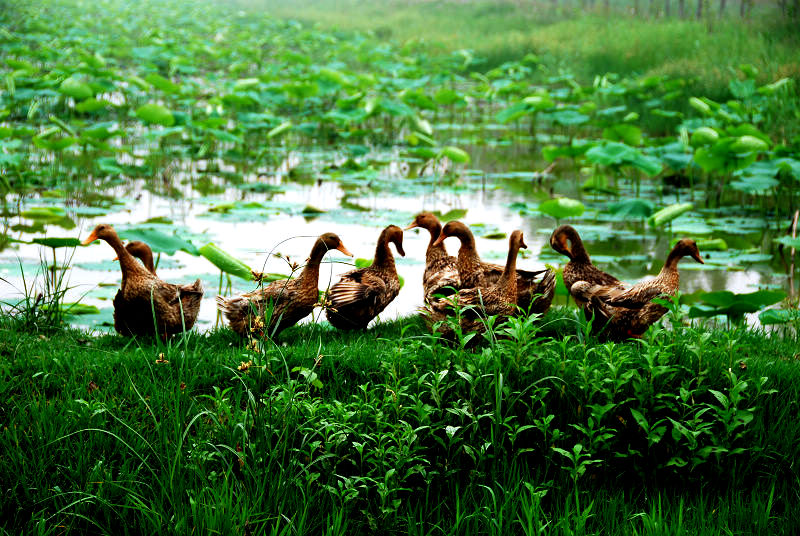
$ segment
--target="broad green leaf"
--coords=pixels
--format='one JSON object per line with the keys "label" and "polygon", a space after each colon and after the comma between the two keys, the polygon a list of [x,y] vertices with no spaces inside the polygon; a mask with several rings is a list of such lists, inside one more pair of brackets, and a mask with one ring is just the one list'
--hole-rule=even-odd
{"label": "broad green leaf", "polygon": [[253,279],[252,270],[243,262],[237,259],[221,249],[213,243],[209,243],[198,249],[199,253],[223,272],[240,278],[250,282]]}
{"label": "broad green leaf", "polygon": [[611,204],[607,208],[608,212],[623,218],[630,218],[645,219],[652,215],[654,209],[654,205],[650,200],[632,198]]}
{"label": "broad green leaf", "polygon": [[580,201],[568,198],[560,198],[552,199],[544,202],[539,205],[538,210],[543,213],[558,219],[581,216],[585,210],[585,206]]}
{"label": "broad green leaf", "polygon": [[693,209],[694,207],[692,203],[675,203],[677,204],[670,205],[662,209],[655,213],[649,218],[648,222],[651,227],[659,227],[673,220],[679,216]]}
{"label": "broad green leaf", "polygon": [[711,114],[711,108],[709,104],[698,98],[694,97],[690,97],[689,101],[689,105],[696,110],[702,114],[707,115]]}
{"label": "broad green leaf", "polygon": [[730,146],[730,150],[737,153],[756,152],[767,151],[769,148],[768,144],[763,140],[754,136],[748,135],[744,135],[735,140]]}
{"label": "broad green leaf", "polygon": [[111,107],[112,103],[104,99],[89,98],[76,104],[75,107],[76,110],[82,113],[92,113]]}
{"label": "broad green leaf", "polygon": [[622,166],[626,165],[634,167],[650,175],[655,175],[661,172],[662,168],[662,164],[657,158],[646,156],[636,149],[626,144],[617,142],[609,142],[602,145],[594,146],[586,152],[586,157],[589,162],[609,166]]}
{"label": "broad green leaf", "polygon": [[59,87],[59,92],[76,100],[82,100],[90,98],[93,96],[93,92],[89,84],[73,77],[69,77],[62,82]]}
{"label": "broad green leaf", "polygon": [[632,146],[639,146],[642,142],[642,130],[634,125],[622,123],[608,127],[603,132],[603,137],[612,141],[620,141]]}
{"label": "broad green leaf", "polygon": [[77,247],[81,245],[81,241],[79,239],[70,237],[40,237],[32,239],[32,242],[38,244],[48,247],[54,248],[69,247]]}
{"label": "broad green leaf", "polygon": [[716,143],[720,137],[717,131],[709,127],[700,127],[693,132],[690,139],[690,145],[693,147],[699,147]]}
{"label": "broad green leaf", "polygon": [[158,103],[149,103],[142,106],[136,110],[137,117],[149,124],[156,124],[169,127],[175,124],[175,119],[171,111],[163,105]]}
{"label": "broad green leaf", "polygon": [[260,84],[260,80],[257,78],[246,78],[237,80],[233,87],[233,91],[246,91],[252,89],[256,87]]}
{"label": "broad green leaf", "polygon": [[166,93],[180,93],[180,86],[176,84],[170,80],[156,73],[151,73],[145,76],[145,80],[155,87],[161,90]]}
{"label": "broad green leaf", "polygon": [[496,118],[499,122],[504,124],[529,114],[529,106],[523,102],[518,102],[497,113]]}
{"label": "broad green leaf", "polygon": [[770,84],[758,88],[758,92],[765,95],[771,95],[783,88],[787,87],[792,84],[792,80],[788,78],[782,78]]}
{"label": "broad green leaf", "polygon": [[794,238],[788,236],[784,236],[779,238],[774,239],[774,241],[784,245],[786,247],[792,248],[800,250],[800,237]]}
{"label": "broad green leaf", "polygon": [[800,322],[800,310],[796,309],[769,309],[762,311],[759,315],[759,320],[762,325],[768,325],[781,324],[793,322]]}
{"label": "broad green leaf", "polygon": [[67,315],[84,315],[99,314],[100,312],[99,308],[93,305],[89,305],[77,302],[70,302],[66,303],[62,303],[60,306],[62,312]]}
{"label": "broad green leaf", "polygon": [[433,212],[442,222],[446,222],[455,220],[459,220],[465,217],[468,211],[467,209],[452,209],[445,213],[442,213],[438,211]]}
{"label": "broad green leaf", "polygon": [[281,135],[290,130],[293,126],[292,121],[284,121],[279,125],[271,129],[267,134],[267,138],[270,139]]}
{"label": "broad green leaf", "polygon": [[53,222],[66,216],[66,212],[63,208],[51,206],[53,207],[31,207],[21,212],[20,215],[24,218],[45,222]]}
{"label": "broad green leaf", "polygon": [[456,163],[469,163],[470,159],[469,154],[465,151],[457,147],[453,146],[446,146],[441,150],[441,154]]}
{"label": "broad green leaf", "polygon": [[198,255],[198,249],[190,242],[174,234],[167,234],[153,227],[147,226],[137,226],[133,227],[123,228],[118,230],[119,236],[127,240],[139,240],[149,245],[154,252],[172,255],[181,250],[192,255]]}

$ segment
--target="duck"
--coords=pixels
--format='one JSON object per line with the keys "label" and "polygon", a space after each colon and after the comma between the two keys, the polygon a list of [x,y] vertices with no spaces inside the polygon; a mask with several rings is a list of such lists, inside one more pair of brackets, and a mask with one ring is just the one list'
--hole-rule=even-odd
{"label": "duck", "polygon": [[667,308],[651,300],[658,297],[671,297],[679,290],[679,279],[678,262],[683,258],[689,256],[699,263],[704,264],[695,240],[686,238],[678,241],[669,254],[660,272],[655,278],[638,283],[626,289],[615,285],[603,285],[593,284],[587,281],[578,281],[572,286],[571,291],[589,304],[589,308],[606,323],[604,332],[607,338],[613,340],[623,340],[629,338],[640,338],[648,328],[667,312]]}
{"label": "duck", "polygon": [[[504,266],[483,262],[476,251],[474,236],[470,229],[463,223],[459,221],[450,221],[445,224],[438,238],[432,245],[438,246],[447,238],[453,236],[459,238],[461,244],[457,258],[457,266],[462,289],[487,287],[499,280],[504,271]],[[555,287],[555,273],[550,269],[536,271],[516,270],[516,285],[518,296],[516,302],[520,309],[534,313],[545,313],[549,308],[553,299]]]}
{"label": "duck", "polygon": [[121,286],[114,299],[114,323],[116,331],[124,336],[145,335],[156,335],[164,337],[190,330],[196,321],[203,295],[203,288],[200,279],[189,285],[179,285],[168,283],[157,277],[155,273],[137,261],[124,245],[113,227],[107,224],[98,224],[81,244],[88,245],[99,239],[108,243],[114,250],[119,260],[122,273]]}
{"label": "duck", "polygon": [[427,230],[430,234],[430,240],[426,252],[426,263],[423,275],[423,283],[424,303],[430,303],[437,296],[448,296],[454,293],[461,285],[456,257],[448,255],[444,243],[435,244],[442,231],[442,225],[438,218],[432,212],[421,212],[415,218],[404,230],[409,230],[415,228],[421,228]]}
{"label": "duck", "polygon": [[266,286],[247,293],[230,297],[216,296],[217,307],[224,315],[233,331],[244,337],[256,336],[274,338],[283,330],[292,326],[311,313],[319,300],[318,282],[320,265],[323,258],[329,251],[337,250],[348,256],[353,257],[335,233],[325,233],[316,239],[306,264],[299,276],[292,279],[276,281]]}
{"label": "duck", "polygon": [[567,289],[576,301],[578,307],[585,310],[588,303],[583,298],[586,289],[582,286],[573,293],[572,288],[575,283],[579,281],[587,282],[590,286],[595,285],[623,289],[628,287],[622,281],[596,267],[592,262],[576,229],[569,225],[562,225],[552,232],[550,239],[550,245],[557,252],[566,256],[570,259],[563,269],[563,279]]}
{"label": "duck", "polygon": [[518,279],[516,265],[519,250],[527,247],[521,230],[514,230],[509,238],[509,249],[506,263],[499,277],[493,283],[487,283],[487,278],[483,279],[481,284],[475,287],[459,290],[455,296],[437,298],[426,307],[424,312],[429,323],[435,326],[439,324],[438,331],[447,336],[452,335],[452,328],[439,323],[454,314],[454,306],[459,309],[468,308],[460,314],[459,322],[462,330],[466,332],[482,332],[485,328],[485,318],[490,316],[509,317],[516,314],[519,296]]}
{"label": "duck", "polygon": [[370,266],[346,272],[340,278],[327,292],[326,309],[326,317],[333,326],[342,330],[366,329],[368,324],[395,299],[400,289],[400,283],[393,255],[388,243],[393,243],[401,256],[406,256],[402,244],[404,231],[396,225],[388,225],[381,233],[378,239],[373,261]]}
{"label": "duck", "polygon": [[[148,271],[155,275],[156,273],[153,257],[152,249],[144,242],[140,241],[130,241],[125,245],[125,249],[133,256],[139,259]],[[119,257],[115,257],[114,261],[118,261]]]}

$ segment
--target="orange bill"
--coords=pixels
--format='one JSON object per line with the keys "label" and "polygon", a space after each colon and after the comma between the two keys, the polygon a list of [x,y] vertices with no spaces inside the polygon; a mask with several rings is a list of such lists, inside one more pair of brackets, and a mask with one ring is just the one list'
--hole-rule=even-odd
{"label": "orange bill", "polygon": [[347,250],[347,249],[341,242],[338,247],[336,249],[348,256],[353,257],[353,254]]}
{"label": "orange bill", "polygon": [[436,241],[431,245],[433,246],[437,246],[441,244],[441,243],[448,237],[443,234],[440,234]]}
{"label": "orange bill", "polygon": [[412,222],[412,223],[403,229],[404,230],[409,230],[415,228],[419,227],[418,226],[416,222]]}
{"label": "orange bill", "polygon": [[85,246],[90,244],[96,240],[98,240],[98,238],[95,231],[93,230],[90,234],[85,240],[80,243]]}

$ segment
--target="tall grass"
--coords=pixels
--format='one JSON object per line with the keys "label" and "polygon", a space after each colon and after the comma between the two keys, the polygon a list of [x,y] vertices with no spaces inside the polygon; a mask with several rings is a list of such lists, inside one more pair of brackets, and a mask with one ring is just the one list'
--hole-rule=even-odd
{"label": "tall grass", "polygon": [[[11,298],[0,302],[0,324],[10,327],[35,332],[49,332],[59,329],[63,326],[65,314],[64,297],[69,289],[67,276],[68,270],[74,250],[66,255],[62,267],[58,266],[55,250],[53,248],[53,265],[49,264],[45,257],[41,257],[38,271],[34,274],[33,278],[26,277],[21,261],[19,261],[22,288],[16,288],[18,299]],[[0,277],[0,281],[8,285],[13,285],[7,279]]]}
{"label": "tall grass", "polygon": [[708,20],[633,17],[617,11],[609,15],[572,8],[555,8],[548,2],[475,1],[471,2],[400,2],[389,0],[365,3],[352,0],[319,0],[288,3],[262,0],[261,8],[273,15],[341,29],[372,32],[378,38],[405,42],[424,41],[445,52],[470,48],[481,61],[473,67],[483,70],[532,54],[538,56],[547,71],[554,74],[566,70],[585,80],[610,72],[626,75],[668,75],[693,79],[693,90],[711,98],[728,97],[727,87],[732,70],[743,64],[750,64],[759,69],[763,83],[782,77],[800,78],[800,63],[797,59],[798,34],[788,21],[783,24],[777,10],[743,21],[735,17],[727,17],[710,25]]}
{"label": "tall grass", "polygon": [[68,331],[43,338],[7,326],[0,330],[0,418],[0,477],[5,491],[0,513],[8,533],[106,533],[365,534],[380,531],[416,534],[644,534],[793,533],[800,526],[797,465],[800,429],[795,418],[799,389],[795,341],[750,331],[654,330],[645,341],[622,344],[597,344],[570,312],[557,310],[538,323],[522,318],[497,327],[484,346],[472,352],[438,342],[417,318],[382,325],[366,334],[338,333],[323,325],[298,326],[284,332],[277,345],[244,346],[227,331],[189,335],[177,345]]}

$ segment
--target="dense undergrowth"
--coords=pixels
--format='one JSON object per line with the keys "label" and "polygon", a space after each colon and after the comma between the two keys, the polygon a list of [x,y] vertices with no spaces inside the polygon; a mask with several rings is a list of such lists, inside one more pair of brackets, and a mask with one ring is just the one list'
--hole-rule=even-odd
{"label": "dense undergrowth", "polygon": [[354,0],[305,0],[291,3],[262,0],[263,9],[279,17],[291,18],[323,27],[372,32],[378,39],[402,42],[425,42],[442,52],[464,49],[474,52],[477,70],[486,70],[534,53],[552,74],[561,70],[576,74],[580,79],[590,80],[600,73],[614,72],[623,76],[650,75],[691,78],[691,90],[716,99],[729,97],[728,82],[731,71],[742,64],[756,65],[765,83],[784,76],[800,79],[800,69],[795,52],[800,44],[795,21],[780,16],[777,5],[765,4],[747,21],[734,16],[717,20],[718,12],[714,8],[712,19],[665,17],[660,12],[650,16],[631,16],[633,2],[615,2],[611,13],[605,14],[601,7],[587,8],[587,3],[484,0],[465,2],[400,2],[392,0],[365,3]]}
{"label": "dense undergrowth", "polygon": [[654,329],[641,341],[601,344],[585,336],[586,327],[567,310],[557,309],[538,322],[522,318],[494,331],[504,336],[473,352],[433,340],[417,317],[381,324],[367,333],[339,333],[322,324],[289,329],[275,344],[246,345],[227,331],[193,334],[165,343],[69,330],[43,335],[6,320],[0,331],[0,414],[3,424],[0,453],[3,528],[8,534],[121,533],[329,534],[386,532],[416,534],[614,534],[794,534],[800,525],[798,487],[798,356],[796,339],[744,329],[709,331],[676,325],[674,330]]}

